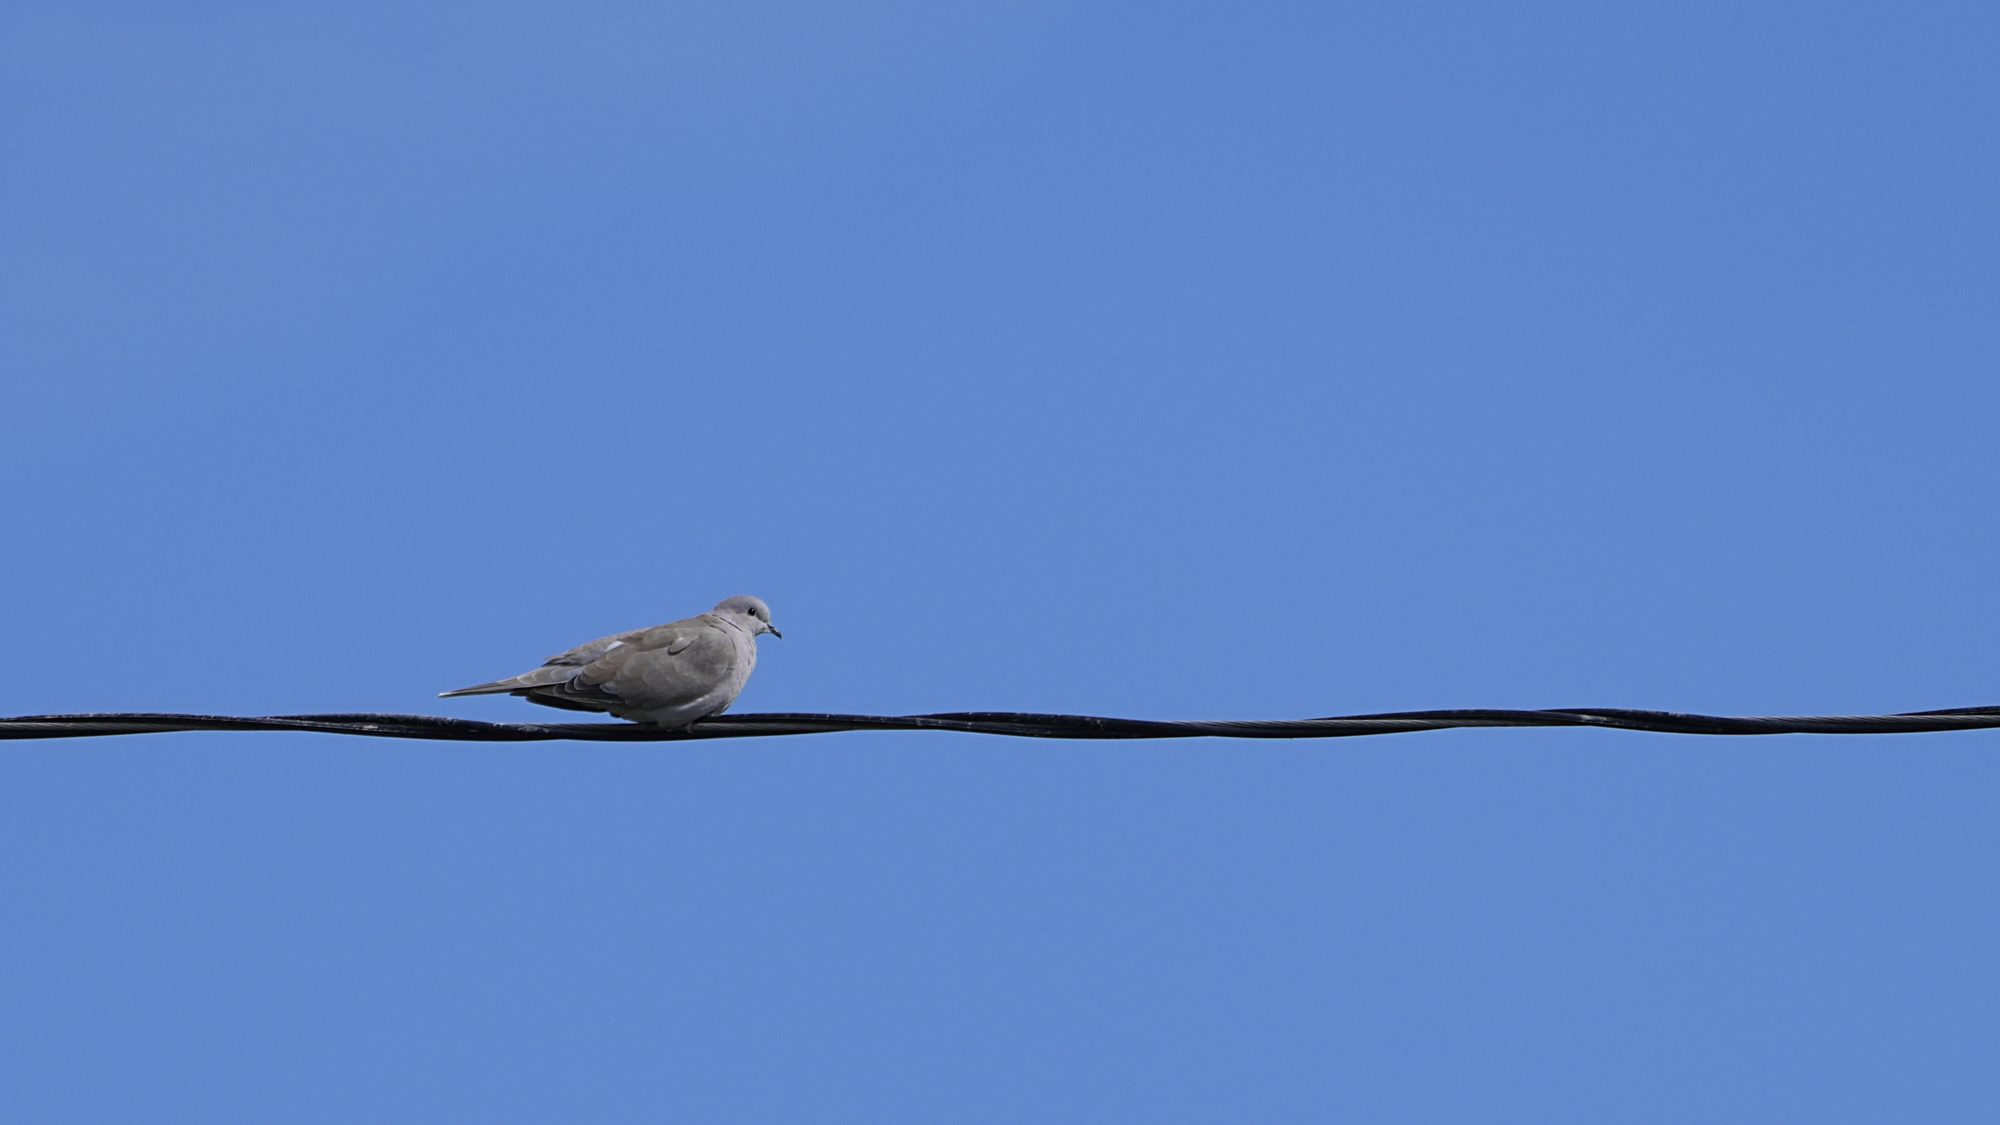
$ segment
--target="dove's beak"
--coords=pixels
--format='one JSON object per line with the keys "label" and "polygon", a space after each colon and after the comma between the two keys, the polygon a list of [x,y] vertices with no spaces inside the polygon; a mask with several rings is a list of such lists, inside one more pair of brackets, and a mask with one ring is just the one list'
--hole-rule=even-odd
{"label": "dove's beak", "polygon": [[768,632],[780,639],[783,639],[783,634],[773,626],[766,625],[766,628]]}

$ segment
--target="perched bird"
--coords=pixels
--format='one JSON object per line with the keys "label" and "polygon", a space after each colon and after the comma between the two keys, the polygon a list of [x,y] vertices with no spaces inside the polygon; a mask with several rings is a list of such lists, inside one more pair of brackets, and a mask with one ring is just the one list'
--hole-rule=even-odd
{"label": "perched bird", "polygon": [[764,602],[754,596],[737,596],[726,599],[709,612],[680,621],[605,637],[549,658],[541,667],[517,676],[440,693],[440,698],[481,694],[516,694],[538,704],[574,710],[606,712],[624,719],[679,730],[726,710],[742,691],[757,661],[756,637],[766,632],[781,637]]}

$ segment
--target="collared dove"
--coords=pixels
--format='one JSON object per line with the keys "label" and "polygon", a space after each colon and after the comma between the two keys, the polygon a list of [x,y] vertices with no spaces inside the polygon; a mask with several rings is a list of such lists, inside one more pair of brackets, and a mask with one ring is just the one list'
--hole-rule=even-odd
{"label": "collared dove", "polygon": [[608,712],[618,717],[671,729],[687,729],[698,720],[724,712],[737,698],[756,665],[756,637],[766,632],[781,637],[764,602],[749,595],[726,598],[708,613],[671,623],[605,637],[549,658],[541,667],[518,676],[440,693],[440,698],[468,695],[510,693],[539,704],[574,710]]}

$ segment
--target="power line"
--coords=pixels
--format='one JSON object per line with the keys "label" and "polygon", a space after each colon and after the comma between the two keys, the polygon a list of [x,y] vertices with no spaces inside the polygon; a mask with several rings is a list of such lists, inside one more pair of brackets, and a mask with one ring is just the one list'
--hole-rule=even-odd
{"label": "power line", "polygon": [[565,740],[639,742],[794,735],[862,731],[926,730],[1048,739],[1112,740],[1206,737],[1278,739],[1348,737],[1474,727],[1586,727],[1701,735],[1841,734],[1903,734],[2000,728],[2000,705],[1874,716],[1786,716],[1736,717],[1611,708],[1532,710],[1468,709],[1403,712],[1294,720],[1172,721],[1006,712],[968,712],[899,716],[793,713],[726,715],[700,721],[692,731],[668,731],[628,722],[509,724],[430,716],[385,714],[329,714],[251,717],[156,713],[69,714],[0,718],[0,740],[106,736],[199,731],[294,731],[409,739],[511,742]]}

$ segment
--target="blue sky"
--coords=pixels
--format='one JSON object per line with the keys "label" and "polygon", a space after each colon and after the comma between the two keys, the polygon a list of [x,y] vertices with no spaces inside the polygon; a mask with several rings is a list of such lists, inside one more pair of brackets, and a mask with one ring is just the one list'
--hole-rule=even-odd
{"label": "blue sky", "polygon": [[[5,712],[399,710],[518,720],[559,717],[515,700],[431,698],[605,633],[685,616],[739,591],[768,599],[780,627],[737,711],[1049,710],[1151,717],[1275,718],[1433,707],[1621,706],[1737,713],[1866,713],[2000,702],[1993,656],[2000,273],[2000,18],[1988,4],[970,4],[12,5],[0,20],[0,478],[7,485]],[[0,1116],[22,1121],[1990,1121],[2000,1098],[2000,734],[1726,740],[1578,731],[1465,731],[1341,742],[1065,744],[892,733],[678,746],[432,744],[237,734],[10,744],[0,761]]]}

